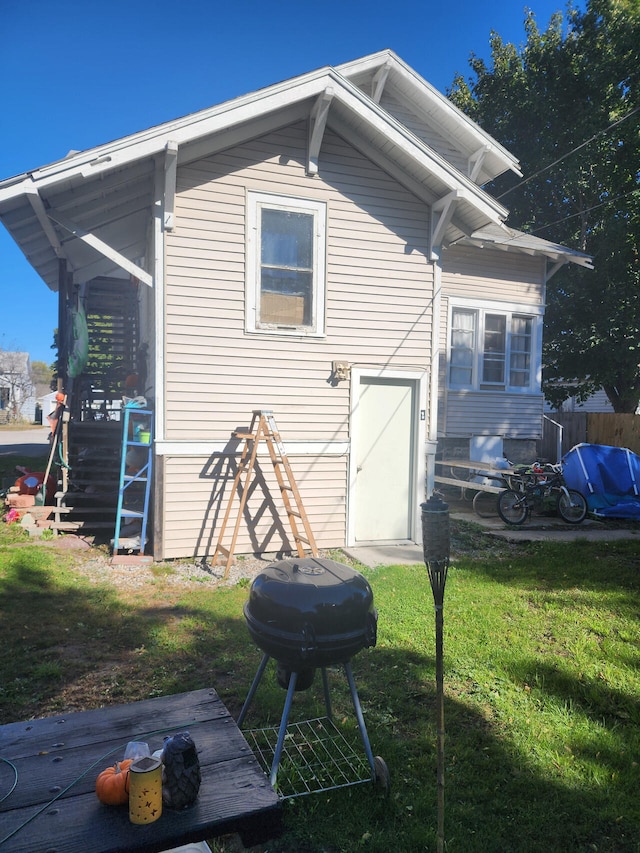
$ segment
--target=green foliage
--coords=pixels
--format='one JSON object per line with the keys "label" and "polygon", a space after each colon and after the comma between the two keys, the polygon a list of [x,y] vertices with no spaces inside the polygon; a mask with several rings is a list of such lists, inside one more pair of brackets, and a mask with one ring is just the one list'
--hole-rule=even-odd
{"label": "green foliage", "polygon": [[32,379],[36,386],[43,386],[50,387],[53,375],[53,371],[51,366],[42,361],[35,360],[31,362]]}
{"label": "green foliage", "polygon": [[[565,15],[557,11],[544,31],[539,30],[533,12],[528,11],[524,22],[526,42],[520,47],[504,43],[495,31],[491,36],[491,64],[471,55],[472,80],[456,77],[449,97],[520,159],[524,180],[516,183],[512,174],[499,177],[487,189],[510,208],[510,225],[586,252],[594,257],[595,271],[565,267],[549,281],[544,354],[544,380],[546,395],[556,403],[575,393],[583,399],[599,387],[604,387],[616,412],[634,412],[640,398],[640,301],[637,297],[640,280],[640,260],[638,242],[640,227],[640,3],[636,0],[587,0],[585,12],[570,8]],[[577,388],[559,388],[557,384],[579,379]]]}

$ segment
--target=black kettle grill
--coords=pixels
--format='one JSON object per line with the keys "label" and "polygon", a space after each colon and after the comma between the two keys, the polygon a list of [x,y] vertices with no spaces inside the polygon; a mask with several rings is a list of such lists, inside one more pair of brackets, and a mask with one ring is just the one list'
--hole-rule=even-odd
{"label": "black kettle grill", "polygon": [[372,779],[386,781],[386,767],[382,759],[372,754],[350,664],[351,658],[363,648],[376,645],[377,613],[374,607],[371,587],[363,575],[349,567],[329,559],[308,557],[282,560],[270,565],[254,579],[244,611],[247,628],[252,639],[264,654],[238,719],[241,727],[270,658],[276,660],[278,682],[287,692],[271,766],[270,782],[275,785],[294,692],[309,688],[313,682],[316,668],[321,668],[326,709],[329,722],[332,716],[326,667],[342,664],[348,681],[352,700]]}

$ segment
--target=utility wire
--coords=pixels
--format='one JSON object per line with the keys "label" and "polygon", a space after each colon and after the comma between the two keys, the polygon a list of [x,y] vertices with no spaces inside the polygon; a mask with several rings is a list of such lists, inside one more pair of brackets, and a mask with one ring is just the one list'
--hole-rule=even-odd
{"label": "utility wire", "polygon": [[524,232],[532,235],[549,227],[560,224],[571,219],[593,211],[599,208],[607,205],[640,191],[640,188],[637,187],[633,189],[614,197],[608,199],[590,207],[572,214],[570,214],[552,222],[546,224],[538,228],[531,231]]}
{"label": "utility wire", "polygon": [[599,137],[608,132],[635,114],[640,111],[640,104],[624,116],[613,123],[606,128],[598,132],[589,139],[574,148],[550,164],[544,167],[504,192],[500,195],[496,197],[498,201],[508,194],[521,187],[561,162],[565,159],[588,145]]}

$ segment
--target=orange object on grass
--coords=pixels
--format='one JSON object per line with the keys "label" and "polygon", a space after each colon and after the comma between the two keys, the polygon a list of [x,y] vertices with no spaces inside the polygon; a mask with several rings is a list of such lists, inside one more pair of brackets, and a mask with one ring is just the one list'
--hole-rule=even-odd
{"label": "orange object on grass", "polygon": [[[15,484],[18,489],[20,495],[36,495],[41,491],[45,476],[45,472],[29,472],[18,479]],[[48,476],[46,490],[46,503],[53,503],[56,486],[56,480],[50,475]]]}

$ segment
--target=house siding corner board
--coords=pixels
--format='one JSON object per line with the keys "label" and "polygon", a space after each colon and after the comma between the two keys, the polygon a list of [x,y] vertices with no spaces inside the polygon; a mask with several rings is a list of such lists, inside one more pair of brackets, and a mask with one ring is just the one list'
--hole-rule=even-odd
{"label": "house siding corner board", "polygon": [[[178,169],[175,227],[166,239],[165,332],[166,403],[166,440],[223,440],[258,407],[272,408],[284,440],[346,439],[348,435],[349,383],[330,384],[332,360],[392,369],[429,368],[431,329],[432,266],[428,259],[429,215],[425,205],[329,130],[323,139],[319,176],[310,179],[304,172],[308,128],[302,123]],[[325,337],[245,334],[245,222],[247,190],[324,201],[327,206]]]}
{"label": "house siding corner board", "polygon": [[[235,460],[227,455],[218,454],[211,457],[166,457],[166,487],[163,526],[165,550],[162,558],[211,557],[217,544],[220,523],[228,504],[235,471]],[[343,484],[346,480],[347,456],[337,454],[318,457],[290,455],[289,459],[311,528],[319,548],[339,547],[344,544],[346,527],[346,505]],[[248,502],[248,515],[256,524],[250,536],[245,517],[240,526],[235,554],[274,553],[282,550],[295,552],[291,531],[269,456],[260,455],[253,482],[257,484]],[[236,494],[223,545],[229,546],[240,500]]]}
{"label": "house siding corner board", "polygon": [[542,430],[543,398],[541,394],[532,395],[509,394],[492,394],[485,392],[456,392],[449,389],[447,398],[446,433],[447,437],[482,435],[496,435],[512,438],[526,438],[537,439],[541,437]]}

